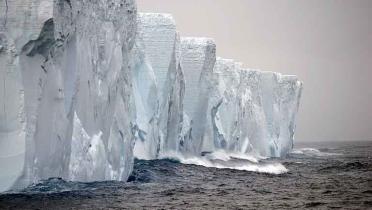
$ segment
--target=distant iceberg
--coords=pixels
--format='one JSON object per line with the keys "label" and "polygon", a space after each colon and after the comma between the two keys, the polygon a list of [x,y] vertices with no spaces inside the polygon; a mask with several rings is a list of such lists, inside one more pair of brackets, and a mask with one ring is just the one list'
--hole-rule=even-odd
{"label": "distant iceberg", "polygon": [[[295,130],[295,119],[301,97],[302,83],[296,76],[289,76],[276,73],[245,69],[241,63],[228,59],[216,58],[216,44],[211,38],[179,37],[173,17],[169,14],[143,13],[137,14],[135,0],[113,0],[110,4],[94,1],[13,0],[0,7],[0,48],[0,191],[21,188],[44,179],[55,177],[76,181],[126,180],[133,169],[133,158],[156,159],[171,155],[183,157],[186,163],[203,154],[227,154],[231,157],[280,157],[290,152],[293,146]],[[254,165],[238,167],[266,171],[272,168],[259,169]],[[286,170],[275,167],[278,173]]]}

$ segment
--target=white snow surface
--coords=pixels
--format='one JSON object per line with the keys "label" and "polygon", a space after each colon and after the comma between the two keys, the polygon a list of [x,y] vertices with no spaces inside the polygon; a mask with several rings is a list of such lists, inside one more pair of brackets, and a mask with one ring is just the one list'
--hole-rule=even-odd
{"label": "white snow surface", "polygon": [[[169,14],[149,13],[137,13],[135,0],[91,0],[62,1],[52,0],[8,0],[6,5],[0,3],[0,192],[12,189],[18,189],[41,180],[56,177],[74,181],[126,180],[132,170],[134,157],[142,159],[154,159],[172,156],[187,164],[197,164],[209,167],[228,168],[278,174],[287,171],[281,164],[260,165],[259,160],[266,157],[279,157],[291,152],[295,131],[295,117],[298,110],[302,87],[302,83],[294,76],[282,75],[278,73],[244,69],[241,64],[230,59],[216,58],[216,45],[212,38],[179,37],[173,17]],[[236,166],[236,159],[243,160]]]}

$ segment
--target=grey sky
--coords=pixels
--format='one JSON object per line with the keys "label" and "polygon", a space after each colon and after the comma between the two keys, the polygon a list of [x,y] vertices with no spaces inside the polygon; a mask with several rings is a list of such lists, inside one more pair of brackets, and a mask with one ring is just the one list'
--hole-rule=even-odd
{"label": "grey sky", "polygon": [[235,59],[244,62],[246,67],[298,75],[300,79],[304,81],[304,90],[298,119],[296,141],[355,140],[372,140],[372,0],[311,0],[283,0],[279,1],[267,0],[138,0],[138,9],[142,12],[163,12],[172,13],[176,20],[178,29],[183,36],[206,36],[214,38],[217,44],[217,54],[222,57]]}

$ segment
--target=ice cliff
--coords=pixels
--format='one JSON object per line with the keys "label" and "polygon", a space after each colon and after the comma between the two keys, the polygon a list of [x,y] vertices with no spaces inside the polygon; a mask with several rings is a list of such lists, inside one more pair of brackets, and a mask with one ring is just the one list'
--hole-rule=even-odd
{"label": "ice cliff", "polygon": [[229,59],[218,58],[213,73],[213,83],[214,87],[212,93],[210,107],[212,119],[212,127],[214,135],[214,146],[218,149],[226,150],[231,152],[250,153],[262,156],[273,157],[278,157],[286,155],[293,145],[295,126],[295,117],[298,110],[302,87],[302,83],[298,80],[296,76],[289,76],[271,72],[263,72],[255,70],[244,69],[241,64]]}
{"label": "ice cliff", "polygon": [[130,61],[136,33],[136,9],[135,2],[131,0],[90,1],[16,0],[2,0],[0,8],[1,13],[0,26],[1,106],[0,117],[0,163],[1,167],[0,180],[0,190],[22,187],[48,177],[61,177],[65,179],[77,181],[114,180],[126,180],[131,170],[133,159],[132,149],[137,131],[135,120],[135,108],[130,66]]}
{"label": "ice cliff", "polygon": [[275,73],[244,69],[240,63],[216,57],[216,46],[213,40],[208,38],[180,37],[176,30],[176,25],[172,15],[149,13],[137,14],[135,0],[26,0],[1,0],[0,9],[0,191],[21,188],[49,177],[61,177],[67,180],[78,181],[127,180],[133,166],[133,157],[144,159],[154,159],[174,153],[189,156],[199,156],[204,152],[222,151],[263,156],[283,156],[293,147],[295,120],[301,94],[302,84],[295,76],[288,76]]}

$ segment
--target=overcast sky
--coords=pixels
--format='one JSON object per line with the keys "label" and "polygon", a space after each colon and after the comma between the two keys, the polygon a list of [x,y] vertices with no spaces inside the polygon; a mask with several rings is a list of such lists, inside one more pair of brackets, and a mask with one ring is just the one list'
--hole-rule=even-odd
{"label": "overcast sky", "polygon": [[297,75],[304,83],[304,90],[297,121],[296,141],[363,140],[372,140],[372,0],[366,0],[269,0],[137,0],[139,12],[161,12],[172,13],[177,23],[177,27],[182,36],[205,36],[215,38],[217,45],[217,52],[218,56],[244,62],[246,67]]}

